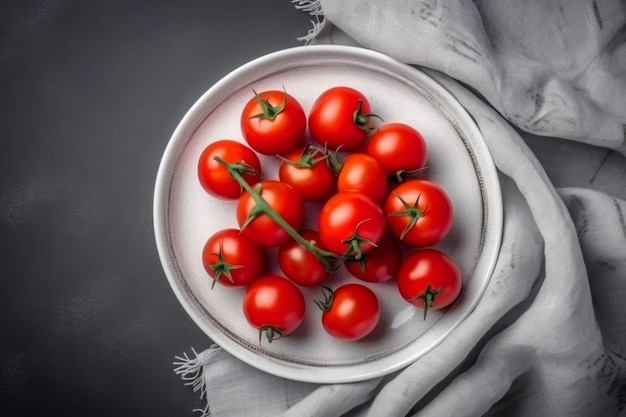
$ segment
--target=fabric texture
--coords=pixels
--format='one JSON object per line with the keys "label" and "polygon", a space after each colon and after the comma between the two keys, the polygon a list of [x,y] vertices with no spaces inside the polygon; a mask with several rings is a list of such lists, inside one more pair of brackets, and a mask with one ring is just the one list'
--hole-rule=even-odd
{"label": "fabric texture", "polygon": [[180,358],[176,371],[207,398],[208,409],[200,410],[213,416],[534,416],[626,416],[626,114],[626,3],[618,0],[497,0],[486,1],[452,0],[323,0],[293,2],[316,19],[306,42],[348,44],[376,50],[407,64],[417,66],[444,86],[468,110],[482,132],[499,172],[504,202],[504,231],[499,259],[484,296],[469,317],[436,348],[401,371],[385,377],[353,384],[319,385],[289,381],[256,370],[215,346],[193,358]]}

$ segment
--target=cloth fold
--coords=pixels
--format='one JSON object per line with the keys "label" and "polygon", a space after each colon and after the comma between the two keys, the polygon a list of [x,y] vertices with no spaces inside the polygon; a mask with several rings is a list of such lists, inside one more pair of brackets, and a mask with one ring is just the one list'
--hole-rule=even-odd
{"label": "cloth fold", "polygon": [[482,132],[500,175],[504,207],[504,229],[500,254],[487,290],[474,312],[437,347],[404,369],[386,377],[351,384],[319,385],[285,380],[250,367],[215,346],[193,358],[180,358],[176,366],[183,379],[206,396],[207,408],[201,412],[215,416],[519,416],[582,417],[626,415],[626,212],[626,5],[619,1],[602,0],[586,1],[494,1],[338,0],[299,1],[293,4],[314,17],[314,27],[304,39],[310,43],[342,43],[373,49],[419,68],[439,82],[466,108]]}
{"label": "cloth fold", "polygon": [[448,2],[401,0],[362,1],[344,1],[321,0],[320,5],[327,19],[362,46],[382,52],[402,62],[440,71],[472,88],[497,109],[503,117],[521,129],[544,136],[554,136],[595,144],[624,152],[624,110],[626,106],[626,33],[624,26],[626,7],[623,2],[611,0],[578,1],[556,0],[534,1],[452,1]]}

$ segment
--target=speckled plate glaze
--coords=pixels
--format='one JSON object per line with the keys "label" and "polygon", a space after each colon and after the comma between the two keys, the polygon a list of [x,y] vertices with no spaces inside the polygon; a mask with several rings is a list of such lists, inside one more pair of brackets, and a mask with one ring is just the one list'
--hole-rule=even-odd
{"label": "speckled plate glaze", "polygon": [[[439,84],[422,72],[375,52],[355,47],[319,45],[297,47],[269,54],[247,63],[226,76],[205,92],[186,114],[174,132],[166,148],[157,174],[154,201],[154,221],[156,242],[165,273],[177,298],[195,323],[215,342],[236,357],[261,370],[290,379],[319,383],[353,382],[384,375],[405,367],[441,343],[467,316],[480,301],[492,273],[499,249],[502,229],[502,201],[497,172],[480,132],[464,108]],[[295,334],[270,343],[259,343],[259,333],[249,326],[241,311],[242,289],[230,289],[217,285],[211,290],[211,282],[201,263],[201,250],[211,234],[222,228],[236,227],[234,209],[236,202],[216,200],[203,191],[197,179],[196,166],[199,155],[210,142],[225,138],[243,141],[239,126],[240,111],[254,91],[286,88],[308,110],[317,96],[326,89],[338,85],[352,86],[363,92],[371,102],[373,111],[387,121],[403,121],[421,130],[429,146],[428,177],[446,188],[455,206],[455,223],[449,235],[437,246],[455,259],[463,274],[464,289],[456,302],[444,311],[430,311],[425,321],[422,312],[400,298],[394,280],[381,284],[368,284],[378,295],[383,309],[380,323],[372,334],[357,342],[346,342],[334,339],[325,333],[320,322],[321,312],[312,300],[322,298],[319,289],[303,289],[307,303],[307,318]],[[341,268],[328,283],[333,288],[345,282],[358,281]],[[276,158],[260,157],[267,177],[276,176]],[[315,216],[312,211],[306,221],[311,227]]]}

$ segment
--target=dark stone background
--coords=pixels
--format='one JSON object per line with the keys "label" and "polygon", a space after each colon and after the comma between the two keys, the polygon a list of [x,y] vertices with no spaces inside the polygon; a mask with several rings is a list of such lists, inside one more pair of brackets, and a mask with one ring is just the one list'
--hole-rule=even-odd
{"label": "dark stone background", "polygon": [[0,2],[0,371],[0,416],[193,416],[192,409],[204,406],[173,372],[173,356],[209,347],[210,341],[183,311],[166,279],[156,251],[152,220],[152,202],[156,173],[164,149],[179,120],[200,95],[221,77],[246,62],[272,51],[304,44],[296,39],[306,34],[311,25],[307,13],[296,10],[290,1],[210,0],[154,1],[4,0]]}

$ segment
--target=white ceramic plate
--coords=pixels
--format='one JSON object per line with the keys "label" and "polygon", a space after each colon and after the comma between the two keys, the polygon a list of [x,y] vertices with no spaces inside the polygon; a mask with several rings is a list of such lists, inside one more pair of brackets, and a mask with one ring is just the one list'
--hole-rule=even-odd
{"label": "white ceramic plate", "polygon": [[[480,300],[492,272],[499,249],[502,227],[502,203],[497,173],[481,134],[468,114],[450,94],[424,73],[373,51],[347,46],[302,46],[262,56],[230,73],[204,93],[183,118],[167,146],[157,175],[154,202],[154,218],[156,242],[165,273],[178,299],[194,321],[211,339],[233,355],[253,366],[273,374],[295,380],[323,383],[351,382],[388,374],[411,363],[439,344],[455,327],[459,326]],[[462,271],[464,288],[458,300],[444,311],[430,311],[425,321],[422,312],[400,298],[394,280],[381,284],[367,284],[377,292],[382,306],[381,321],[373,333],[358,342],[346,342],[334,339],[325,333],[320,322],[321,312],[312,300],[322,298],[319,289],[303,288],[307,303],[307,318],[295,334],[270,343],[259,343],[258,332],[247,324],[241,310],[242,290],[217,286],[211,291],[211,282],[201,263],[201,251],[208,237],[219,229],[236,226],[233,201],[219,201],[205,193],[197,180],[196,166],[199,155],[210,142],[225,138],[243,141],[239,126],[240,111],[252,95],[252,90],[284,89],[300,101],[306,112],[322,91],[336,85],[347,85],[362,91],[370,101],[373,111],[387,121],[401,121],[419,128],[429,146],[428,177],[442,185],[448,192],[456,209],[455,223],[450,233],[437,247],[453,257]],[[328,283],[333,289],[343,282],[358,281],[341,268]],[[277,164],[273,157],[260,157],[266,177],[275,175]]]}

